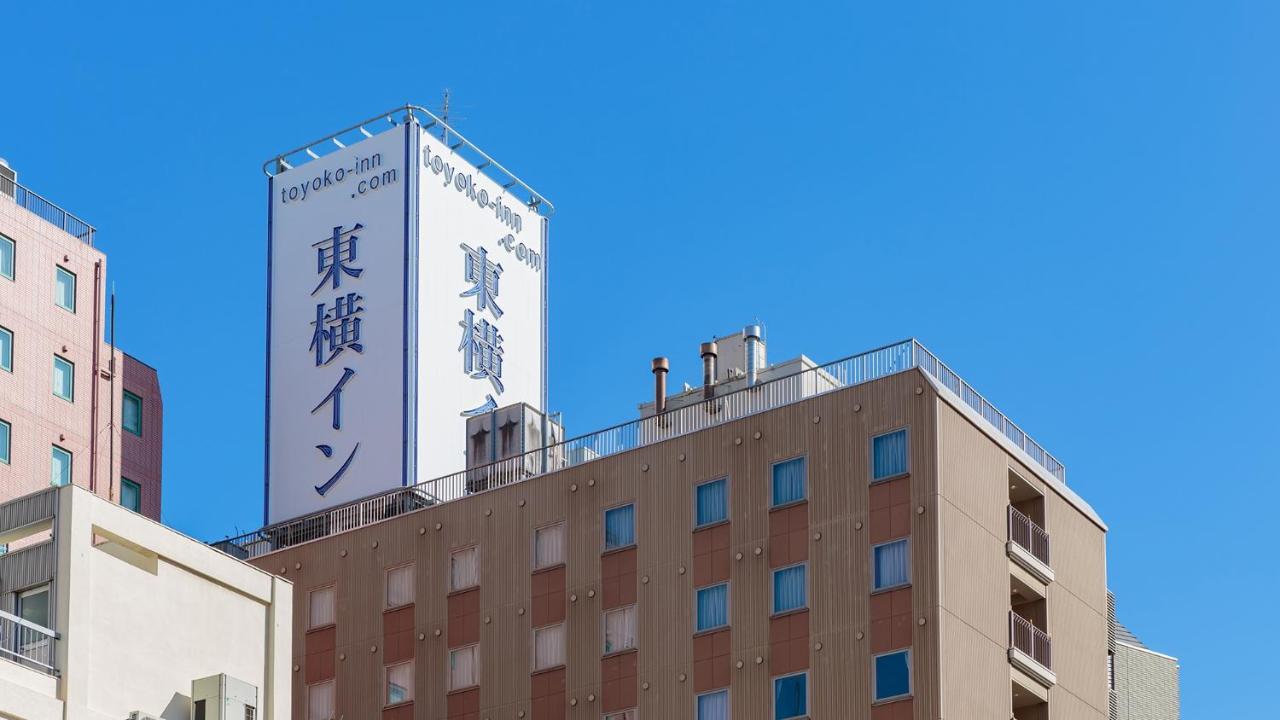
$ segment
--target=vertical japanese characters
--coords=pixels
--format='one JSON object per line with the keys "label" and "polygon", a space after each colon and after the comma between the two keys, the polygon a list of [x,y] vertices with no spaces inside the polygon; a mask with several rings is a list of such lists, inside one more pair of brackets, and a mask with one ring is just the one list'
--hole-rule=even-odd
{"label": "vertical japanese characters", "polygon": [[[459,297],[475,297],[475,310],[466,308],[459,326],[463,329],[458,349],[462,354],[464,373],[473,380],[489,380],[494,392],[500,395],[505,389],[502,381],[503,363],[503,339],[497,326],[484,317],[486,310],[496,321],[502,317],[503,311],[497,303],[502,265],[489,259],[487,250],[483,247],[476,249],[462,242],[460,246],[464,253],[464,282],[471,284]],[[485,402],[478,407],[461,411],[461,416],[472,416],[496,409],[498,405],[493,393],[486,393]]]}

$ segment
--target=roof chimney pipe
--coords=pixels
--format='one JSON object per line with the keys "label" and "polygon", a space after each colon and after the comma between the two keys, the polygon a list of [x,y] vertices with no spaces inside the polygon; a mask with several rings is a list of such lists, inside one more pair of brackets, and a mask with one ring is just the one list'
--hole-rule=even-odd
{"label": "roof chimney pipe", "polygon": [[713,341],[700,344],[701,355],[703,362],[703,376],[704,398],[708,399],[714,398],[717,369],[717,363],[718,345]]}
{"label": "roof chimney pipe", "polygon": [[758,384],[758,372],[759,346],[761,338],[761,329],[759,325],[748,325],[743,330],[745,354],[746,382],[748,387]]}
{"label": "roof chimney pipe", "polygon": [[654,375],[655,389],[655,415],[661,414],[666,411],[666,402],[667,392],[666,388],[667,376],[669,369],[669,360],[665,357],[657,357],[652,359],[652,371]]}

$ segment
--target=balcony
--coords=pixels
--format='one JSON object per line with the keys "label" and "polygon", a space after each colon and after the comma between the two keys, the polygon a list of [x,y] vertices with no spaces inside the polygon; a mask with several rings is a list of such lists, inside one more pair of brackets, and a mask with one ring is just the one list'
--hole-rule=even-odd
{"label": "balcony", "polygon": [[[1007,552],[1010,559],[1042,585],[1046,585],[1054,581],[1054,573],[1050,565],[1050,546],[1048,533],[1033,520],[1013,506],[1009,506],[1007,510],[1008,518],[1008,533]],[[1038,595],[1043,595],[1042,590]]]}
{"label": "balcony", "polygon": [[1041,687],[1037,688],[1020,681],[1016,673],[1013,681],[1032,694],[1039,695],[1044,690],[1056,683],[1056,676],[1052,669],[1051,637],[1026,618],[1011,610],[1009,616],[1009,660],[1014,669],[1024,676],[1029,678]]}
{"label": "balcony", "polygon": [[14,615],[0,610],[0,659],[7,660],[52,675],[57,675],[55,664],[55,655],[57,635],[53,630],[34,624]]}

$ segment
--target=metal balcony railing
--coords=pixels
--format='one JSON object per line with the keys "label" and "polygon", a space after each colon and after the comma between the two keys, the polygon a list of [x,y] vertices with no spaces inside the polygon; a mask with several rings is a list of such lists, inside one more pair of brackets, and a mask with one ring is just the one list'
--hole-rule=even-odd
{"label": "metal balcony railing", "polygon": [[1023,653],[1048,670],[1052,670],[1051,638],[1048,634],[1036,627],[1032,622],[1010,610],[1009,621],[1010,647]]}
{"label": "metal balcony railing", "polygon": [[1013,507],[1008,506],[1008,539],[1029,552],[1046,565],[1050,565],[1050,543],[1048,533],[1030,518]]}
{"label": "metal balcony railing", "polygon": [[0,610],[0,659],[6,659],[41,671],[51,675],[56,675],[55,660],[57,633],[52,630],[29,622],[6,612]]}
{"label": "metal balcony railing", "polygon": [[230,554],[246,559],[363,526],[432,505],[453,500],[712,427],[830,392],[919,368],[953,390],[998,430],[1017,443],[1056,477],[1065,482],[1065,468],[1018,429],[1016,440],[1008,430],[1016,427],[913,338],[762,383],[650,417],[641,418],[503,460],[366,498],[332,509],[210,544]]}
{"label": "metal balcony railing", "polygon": [[0,202],[7,198],[71,235],[92,246],[94,241],[95,228],[86,222],[12,179],[0,175]]}

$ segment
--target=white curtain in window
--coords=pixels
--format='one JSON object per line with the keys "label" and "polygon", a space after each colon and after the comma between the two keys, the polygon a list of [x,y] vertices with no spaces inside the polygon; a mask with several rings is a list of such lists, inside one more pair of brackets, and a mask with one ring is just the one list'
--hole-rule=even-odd
{"label": "white curtain in window", "polygon": [[878,589],[904,585],[910,582],[910,565],[909,542],[906,538],[877,546],[874,550],[874,589]]}
{"label": "white curtain in window", "polygon": [[451,580],[450,589],[455,591],[479,585],[479,555],[477,546],[454,552],[451,557]]}
{"label": "white curtain in window", "polygon": [[332,586],[311,591],[309,595],[309,621],[308,628],[316,628],[334,624],[336,619],[335,606],[335,590]]}
{"label": "white curtain in window", "polygon": [[544,568],[554,566],[565,562],[565,548],[564,544],[565,532],[564,522],[535,530],[535,568]]}
{"label": "white curtain in window", "polygon": [[392,705],[412,701],[414,697],[414,661],[404,662],[386,668],[386,705]]}
{"label": "white curtain in window", "polygon": [[334,681],[328,681],[307,686],[307,705],[306,716],[307,720],[333,720],[335,712]]}
{"label": "white curtain in window", "polygon": [[727,690],[700,695],[697,699],[697,720],[729,720],[729,695]]}
{"label": "white curtain in window", "polygon": [[627,607],[605,612],[605,655],[637,647],[636,629],[636,606],[632,605]]}
{"label": "white curtain in window", "polygon": [[472,687],[479,685],[479,645],[475,645],[467,647],[451,650],[449,658],[449,689],[454,690]]}
{"label": "white curtain in window", "polygon": [[565,629],[563,624],[534,629],[534,670],[540,670],[565,665]]}
{"label": "white curtain in window", "polygon": [[415,598],[414,586],[415,580],[415,573],[413,564],[387,570],[387,575],[386,600],[388,608],[400,607],[414,602]]}

